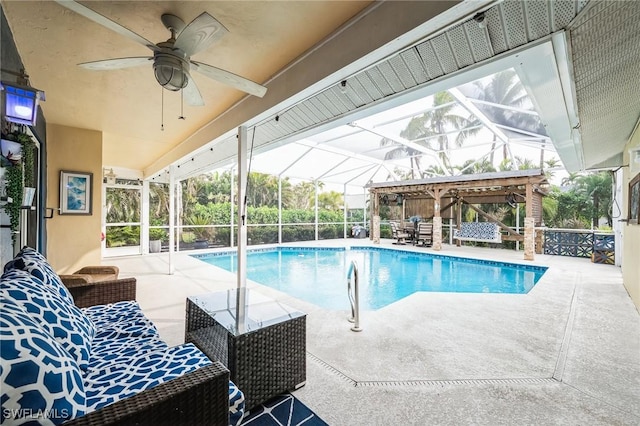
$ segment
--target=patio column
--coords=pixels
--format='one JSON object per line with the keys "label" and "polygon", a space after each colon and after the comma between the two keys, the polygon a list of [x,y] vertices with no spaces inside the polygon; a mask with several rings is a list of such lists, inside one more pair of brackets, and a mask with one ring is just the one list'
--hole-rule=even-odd
{"label": "patio column", "polygon": [[371,223],[372,228],[370,234],[374,244],[380,244],[380,226],[379,203],[379,198],[377,192],[370,192],[370,198],[373,206],[372,209],[372,225]]}
{"label": "patio column", "polygon": [[347,193],[347,186],[345,183],[343,186],[343,238],[346,239],[347,237],[347,205],[346,201]]}
{"label": "patio column", "polygon": [[441,190],[435,187],[433,191],[434,199],[434,206],[433,229],[433,242],[432,246],[435,251],[440,251],[442,248],[442,218],[440,214]]}
{"label": "patio column", "polygon": [[175,266],[173,261],[176,239],[176,229],[175,224],[176,216],[175,212],[176,200],[175,194],[176,190],[175,173],[174,167],[172,164],[169,168],[169,257],[169,275],[174,274]]}
{"label": "patio column", "polygon": [[282,178],[280,174],[278,177],[278,244],[282,244]]}
{"label": "patio column", "polygon": [[141,226],[141,243],[142,254],[149,254],[149,237],[150,215],[149,211],[150,199],[150,189],[148,180],[142,180],[142,194]]}
{"label": "patio column", "polygon": [[366,205],[367,197],[367,192],[366,188],[363,188],[363,226],[370,231],[372,227],[367,218],[367,203]]}
{"label": "patio column", "polygon": [[237,241],[237,281],[236,314],[236,329],[240,334],[245,331],[246,272],[247,248],[246,197],[247,181],[248,177],[247,162],[247,126],[239,126],[238,131],[238,172],[237,205],[238,213],[237,220],[238,224]]}
{"label": "patio column", "polygon": [[526,200],[525,198],[526,213],[524,221],[524,260],[534,260],[535,244],[534,230],[535,220],[533,216],[533,189],[531,183],[527,183],[526,186]]}
{"label": "patio column", "polygon": [[318,181],[316,180],[314,181],[315,187],[315,240],[318,241],[319,234],[318,223],[319,218],[318,199]]}
{"label": "patio column", "polygon": [[234,232],[235,219],[234,218],[234,207],[235,185],[234,172],[233,167],[230,171],[230,247],[234,247],[235,243]]}
{"label": "patio column", "polygon": [[[459,197],[456,201],[456,229],[459,231],[461,227],[462,217],[462,201]],[[456,242],[456,246],[459,247],[461,246],[461,240],[457,239]]]}

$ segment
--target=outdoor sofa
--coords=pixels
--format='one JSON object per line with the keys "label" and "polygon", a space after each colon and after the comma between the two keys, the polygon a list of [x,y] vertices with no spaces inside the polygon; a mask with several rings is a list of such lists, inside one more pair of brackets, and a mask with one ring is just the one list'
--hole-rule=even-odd
{"label": "outdoor sofa", "polygon": [[229,372],[220,362],[211,360],[191,343],[170,347],[160,339],[157,329],[144,315],[135,299],[136,280],[132,278],[94,282],[78,281],[65,286],[41,254],[27,246],[6,265],[1,280],[0,340],[2,409],[0,413],[2,424],[56,424],[75,425],[130,424],[182,424],[215,425],[238,424],[242,420],[244,409],[244,396],[229,380]]}

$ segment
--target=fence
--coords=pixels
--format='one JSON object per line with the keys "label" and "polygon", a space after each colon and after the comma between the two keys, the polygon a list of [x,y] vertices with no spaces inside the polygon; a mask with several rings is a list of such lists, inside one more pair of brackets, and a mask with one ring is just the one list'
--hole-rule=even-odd
{"label": "fence", "polygon": [[613,264],[615,253],[615,241],[614,234],[599,231],[589,230],[557,229],[544,229],[544,254],[577,257],[585,257],[592,258],[595,263],[602,263]]}

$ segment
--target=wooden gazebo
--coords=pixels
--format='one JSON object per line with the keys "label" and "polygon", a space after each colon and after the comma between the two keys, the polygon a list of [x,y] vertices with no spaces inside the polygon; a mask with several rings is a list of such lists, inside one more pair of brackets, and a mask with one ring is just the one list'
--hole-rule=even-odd
{"label": "wooden gazebo", "polygon": [[[380,218],[379,211],[381,203],[398,202],[411,206],[409,210],[426,218],[433,218],[433,250],[440,250],[442,246],[442,217],[456,218],[456,223],[459,230],[461,223],[461,205],[466,204],[489,221],[496,223],[505,234],[503,240],[523,241],[524,247],[524,260],[534,260],[534,228],[542,224],[542,198],[546,193],[547,179],[541,169],[524,170],[439,177],[427,179],[394,182],[372,183],[368,185],[372,202],[372,229],[371,236],[375,244],[380,242]],[[491,215],[483,211],[475,205],[491,203],[525,204],[524,234],[520,234]]]}

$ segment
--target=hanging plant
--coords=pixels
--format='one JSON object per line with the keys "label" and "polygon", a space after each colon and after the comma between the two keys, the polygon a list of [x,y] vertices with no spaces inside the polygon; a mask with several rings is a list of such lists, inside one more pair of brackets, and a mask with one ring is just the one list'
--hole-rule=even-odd
{"label": "hanging plant", "polygon": [[14,132],[15,136],[17,142],[21,143],[22,147],[22,162],[24,170],[24,186],[29,187],[35,187],[35,163],[34,158],[35,144],[32,137],[26,133],[18,132]]}
{"label": "hanging plant", "polygon": [[17,237],[20,223],[20,213],[23,200],[23,190],[25,186],[30,187],[35,187],[35,165],[34,158],[35,144],[32,137],[28,134],[17,129],[12,132],[5,135],[1,138],[20,143],[22,145],[20,159],[14,163],[6,167],[5,175],[6,183],[6,196],[13,201],[5,203],[4,208],[8,215],[10,220],[10,228],[12,232],[12,239],[14,243]]}
{"label": "hanging plant", "polygon": [[23,190],[23,174],[22,163],[19,163],[6,168],[5,177],[7,182],[6,185],[6,196],[13,201],[5,203],[4,207],[10,219],[10,228],[12,232],[12,240],[15,243],[20,222],[20,214],[22,202]]}

